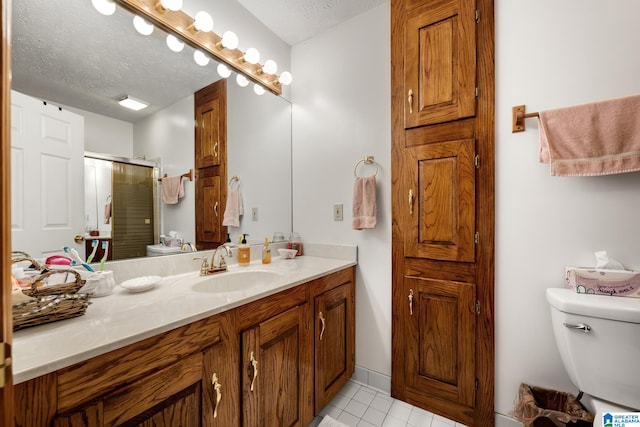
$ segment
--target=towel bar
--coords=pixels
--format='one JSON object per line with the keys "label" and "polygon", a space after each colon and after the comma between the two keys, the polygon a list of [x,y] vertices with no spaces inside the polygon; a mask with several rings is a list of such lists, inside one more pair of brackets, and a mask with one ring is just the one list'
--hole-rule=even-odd
{"label": "towel bar", "polygon": [[539,112],[526,113],[525,105],[520,105],[512,107],[512,133],[520,132],[525,131],[525,119],[535,117],[539,117]]}
{"label": "towel bar", "polygon": [[[193,169],[190,169],[189,172],[182,174],[181,177],[187,178],[190,180],[188,181],[193,181]],[[169,176],[165,173],[163,176],[163,178],[159,178],[158,181],[162,181],[162,179],[167,177]]]}

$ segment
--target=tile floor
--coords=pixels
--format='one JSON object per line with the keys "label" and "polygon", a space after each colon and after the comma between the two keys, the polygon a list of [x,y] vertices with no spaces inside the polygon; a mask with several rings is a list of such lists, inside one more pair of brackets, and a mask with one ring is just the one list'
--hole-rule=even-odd
{"label": "tile floor", "polygon": [[321,410],[320,415],[313,420],[309,427],[316,427],[320,422],[323,416],[327,415],[350,427],[465,427],[464,425],[426,411],[390,397],[390,395],[383,392],[350,380],[345,386],[327,406]]}

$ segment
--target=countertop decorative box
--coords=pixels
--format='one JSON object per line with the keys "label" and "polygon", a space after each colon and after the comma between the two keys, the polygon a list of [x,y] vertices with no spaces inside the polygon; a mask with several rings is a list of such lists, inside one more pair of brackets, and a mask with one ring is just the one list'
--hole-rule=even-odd
{"label": "countertop decorative box", "polygon": [[579,293],[640,298],[640,271],[611,270],[590,268],[572,267],[566,267],[566,282],[568,287],[574,289]]}

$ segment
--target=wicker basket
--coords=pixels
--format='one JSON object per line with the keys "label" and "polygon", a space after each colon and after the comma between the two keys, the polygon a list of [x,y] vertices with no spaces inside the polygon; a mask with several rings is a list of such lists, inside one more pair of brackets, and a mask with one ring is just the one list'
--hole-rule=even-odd
{"label": "wicker basket", "polygon": [[[55,270],[48,270],[35,277],[32,281],[31,287],[22,291],[26,295],[34,298],[33,300],[17,303],[12,306],[13,318],[13,329],[17,330],[29,327],[84,315],[89,304],[89,295],[76,293],[84,286],[85,281],[78,272],[72,269],[57,269]],[[47,281],[54,275],[61,274],[71,275],[73,281],[52,285],[46,285]]]}
{"label": "wicker basket", "polygon": [[89,296],[86,294],[62,294],[58,295],[50,295],[38,297],[34,300],[16,304],[12,306],[13,318],[13,330],[15,331],[29,327],[84,315],[89,304]]}

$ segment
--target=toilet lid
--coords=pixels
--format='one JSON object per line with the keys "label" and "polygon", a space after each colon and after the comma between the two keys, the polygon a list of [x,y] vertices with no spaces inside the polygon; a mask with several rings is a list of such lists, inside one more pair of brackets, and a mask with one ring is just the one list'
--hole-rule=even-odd
{"label": "toilet lid", "polygon": [[148,251],[158,253],[164,253],[162,254],[171,253],[176,253],[181,252],[181,248],[179,247],[173,247],[162,245],[148,245],[147,247]]}

